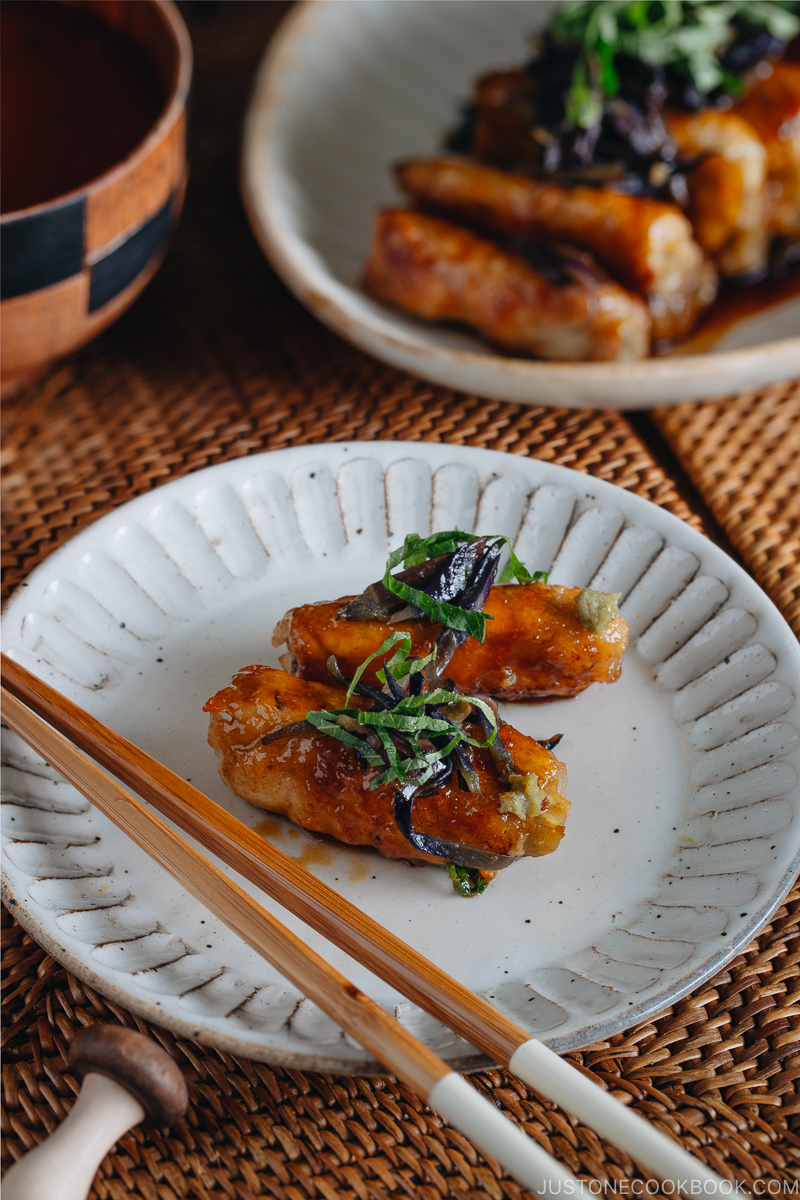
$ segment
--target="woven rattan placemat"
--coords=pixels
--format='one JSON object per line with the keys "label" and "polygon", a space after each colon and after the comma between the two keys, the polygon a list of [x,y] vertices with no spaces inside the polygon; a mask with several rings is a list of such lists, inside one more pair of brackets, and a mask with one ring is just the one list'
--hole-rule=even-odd
{"label": "woven rattan placemat", "polygon": [[[788,615],[797,616],[800,556],[790,504],[796,502],[800,391],[786,387],[713,405],[686,406],[652,417],[530,408],[479,400],[411,379],[360,354],[325,330],[293,300],[264,263],[247,229],[235,186],[238,133],[251,72],[283,4],[206,2],[184,7],[196,48],[192,177],[180,231],[168,259],[140,303],[103,337],[5,408],[3,558],[6,596],[57,546],[111,508],[171,478],[229,458],[287,445],[346,439],[422,439],[480,446],[546,459],[613,481],[669,509],[738,554]],[[278,1197],[282,1200],[522,1196],[520,1187],[392,1080],[316,1076],[236,1059],[152,1029],[187,1074],[193,1099],[188,1118],[169,1134],[137,1128],[107,1157],[91,1196],[99,1198]],[[800,1182],[799,997],[800,895],[796,890],[754,944],[708,984],[656,1019],[569,1058],[732,1180],[749,1186]],[[62,1118],[77,1087],[67,1068],[66,1048],[75,1029],[97,1020],[146,1026],[59,967],[4,913],[4,1161],[18,1157]],[[644,1178],[629,1159],[498,1069],[476,1075],[476,1082],[574,1172],[624,1188]]]}
{"label": "woven rattan placemat", "polygon": [[656,413],[654,420],[740,556],[800,636],[800,383],[777,384],[761,393],[750,393],[709,404],[686,405]]}

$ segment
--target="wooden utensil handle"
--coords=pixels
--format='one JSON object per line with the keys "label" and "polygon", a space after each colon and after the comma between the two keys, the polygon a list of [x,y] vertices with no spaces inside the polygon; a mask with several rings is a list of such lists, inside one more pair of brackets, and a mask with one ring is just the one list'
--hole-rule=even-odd
{"label": "wooden utensil handle", "polygon": [[77,1099],[68,1115],[55,1132],[10,1169],[3,1181],[4,1200],[85,1200],[95,1174],[104,1157],[121,1136],[143,1120],[146,1114],[141,1104],[124,1088],[113,1080],[98,1074],[88,1074],[84,1081]]}
{"label": "wooden utensil handle", "polygon": [[[574,1177],[475,1089],[452,1072],[435,1054],[303,943],[237,885],[144,806],[3,688],[2,695],[4,720],[46,759],[206,906],[402,1080],[427,1101],[440,1096],[444,1115],[534,1191],[547,1195],[555,1183],[578,1187]],[[97,1046],[87,1047],[80,1058],[101,1070],[111,1070],[121,1055],[98,1057]],[[147,1104],[146,1093],[136,1091]],[[28,1200],[23,1193],[16,1200]]]}

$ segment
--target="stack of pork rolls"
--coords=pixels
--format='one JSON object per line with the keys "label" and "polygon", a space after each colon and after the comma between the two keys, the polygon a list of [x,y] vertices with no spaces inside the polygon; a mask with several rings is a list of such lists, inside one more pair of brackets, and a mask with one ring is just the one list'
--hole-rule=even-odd
{"label": "stack of pork rolls", "polygon": [[564,360],[632,361],[679,346],[713,304],[721,285],[745,285],[764,278],[773,263],[793,262],[800,244],[800,64],[797,51],[800,5],[791,0],[757,3],[663,0],[644,5],[613,0],[580,0],[557,9],[526,66],[491,71],[480,78],[444,156],[404,162],[395,168],[397,185],[413,205],[379,211],[362,285],[372,297],[423,318],[465,324],[506,353]]}
{"label": "stack of pork rolls", "polygon": [[387,857],[445,865],[459,894],[476,895],[497,871],[523,859],[553,853],[563,838],[569,805],[565,795],[566,768],[554,753],[559,737],[536,740],[501,719],[497,701],[574,696],[593,684],[618,680],[630,630],[617,605],[618,595],[590,589],[552,585],[510,555],[511,582],[494,582],[509,539],[469,535],[454,529],[422,538],[412,534],[389,559],[383,579],[370,583],[360,595],[291,608],[277,625],[272,644],[285,648],[279,669],[257,664],[245,668],[204,706],[210,714],[209,742],[217,753],[221,777],[237,794],[310,830],[350,844],[371,846]]}

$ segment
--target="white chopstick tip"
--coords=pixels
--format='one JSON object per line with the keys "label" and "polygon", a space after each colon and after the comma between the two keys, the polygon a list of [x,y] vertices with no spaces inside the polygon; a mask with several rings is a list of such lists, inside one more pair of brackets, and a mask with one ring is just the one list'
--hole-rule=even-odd
{"label": "white chopstick tip", "polygon": [[510,1059],[509,1070],[533,1088],[554,1101],[585,1124],[625,1151],[639,1164],[646,1167],[663,1181],[661,1190],[668,1194],[680,1194],[696,1197],[732,1195],[737,1192],[737,1185],[721,1177],[634,1111],[622,1104],[537,1040],[533,1038],[519,1046]]}
{"label": "white chopstick tip", "polygon": [[586,1186],[553,1158],[516,1124],[463,1078],[454,1072],[450,1072],[437,1081],[427,1098],[428,1104],[463,1133],[483,1151],[494,1158],[529,1188],[541,1196],[587,1196]]}

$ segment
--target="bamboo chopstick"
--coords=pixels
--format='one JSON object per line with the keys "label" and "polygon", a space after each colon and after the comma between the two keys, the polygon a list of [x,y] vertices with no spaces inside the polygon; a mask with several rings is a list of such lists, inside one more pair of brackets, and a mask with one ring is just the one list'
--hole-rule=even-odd
{"label": "bamboo chopstick", "polygon": [[689,1194],[694,1186],[718,1188],[722,1179],[679,1145],[601,1089],[500,1012],[383,927],[184,780],[3,654],[2,681],[4,686],[152,804],[199,843],[339,947],[486,1054],[630,1154],[633,1159]]}
{"label": "bamboo chopstick", "polygon": [[264,908],[104,772],[3,688],[3,720],[216,916],[349,1033],[392,1073],[412,1087],[428,1104],[531,1189],[545,1196],[568,1183],[577,1195],[582,1190],[579,1182],[519,1127],[360,990],[301,941]]}

